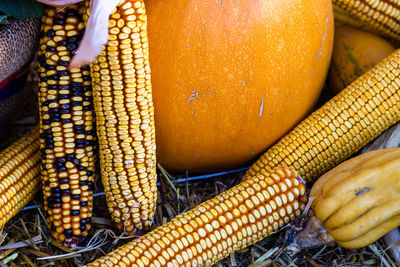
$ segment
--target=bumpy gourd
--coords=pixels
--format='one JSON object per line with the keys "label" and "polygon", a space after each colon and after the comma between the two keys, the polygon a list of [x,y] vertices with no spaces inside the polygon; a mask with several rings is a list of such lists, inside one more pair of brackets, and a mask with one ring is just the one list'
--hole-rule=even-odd
{"label": "bumpy gourd", "polygon": [[400,225],[400,148],[393,148],[373,151],[355,157],[341,164],[324,175],[314,184],[309,196],[313,199],[312,208],[318,218],[322,221],[329,232],[339,245],[348,248],[358,248],[366,246]]}

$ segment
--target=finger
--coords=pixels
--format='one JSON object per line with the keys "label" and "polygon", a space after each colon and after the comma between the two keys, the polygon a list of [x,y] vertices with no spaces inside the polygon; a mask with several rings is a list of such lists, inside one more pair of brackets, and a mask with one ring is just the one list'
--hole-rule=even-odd
{"label": "finger", "polygon": [[120,0],[92,0],[90,10],[90,14],[84,36],[78,49],[76,54],[71,61],[70,68],[77,68],[89,64],[95,60],[102,50],[103,46],[107,44],[108,38],[108,26],[110,14],[114,11],[116,7]]}

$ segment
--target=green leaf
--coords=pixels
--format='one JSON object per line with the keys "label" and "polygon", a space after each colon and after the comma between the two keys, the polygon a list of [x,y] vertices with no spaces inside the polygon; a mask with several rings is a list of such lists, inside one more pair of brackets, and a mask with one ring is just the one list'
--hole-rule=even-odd
{"label": "green leaf", "polygon": [[39,3],[34,0],[0,0],[0,11],[4,13],[7,16],[12,16],[18,19],[23,19],[35,17],[37,18],[41,17],[42,14],[45,6],[43,4]]}

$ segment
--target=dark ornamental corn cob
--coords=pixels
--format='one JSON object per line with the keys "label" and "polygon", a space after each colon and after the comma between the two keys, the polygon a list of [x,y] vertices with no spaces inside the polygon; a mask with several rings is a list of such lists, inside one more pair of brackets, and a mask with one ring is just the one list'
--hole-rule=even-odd
{"label": "dark ornamental corn cob", "polygon": [[203,203],[191,210],[176,217],[166,224],[143,236],[119,248],[87,266],[209,266],[226,257],[231,253],[244,248],[262,239],[278,229],[300,214],[306,203],[305,184],[292,168],[278,167],[268,172],[264,171],[214,198]]}
{"label": "dark ornamental corn cob", "polygon": [[59,241],[64,241],[65,245],[72,246],[80,242],[87,234],[90,227],[94,176],[95,152],[96,147],[90,71],[88,67],[69,71],[67,67],[83,35],[84,25],[83,19],[84,5],[72,5],[63,9],[47,8],[42,18],[42,34],[38,59],[40,79],[39,87],[40,129],[40,143],[42,162],[42,168],[41,172],[45,209],[48,214],[47,219],[53,235]]}
{"label": "dark ornamental corn cob", "polygon": [[336,14],[340,9],[349,14],[349,16],[362,22],[366,28],[387,38],[397,43],[400,43],[400,0],[332,0],[335,7],[335,19],[346,18],[342,16],[337,17]]}
{"label": "dark ornamental corn cob", "polygon": [[398,50],[378,64],[371,70],[362,76],[304,120],[293,130],[272,147],[252,165],[245,175],[244,180],[249,179],[261,172],[279,165],[292,166],[307,181],[312,181],[356,152],[391,126],[400,120],[400,50]]}
{"label": "dark ornamental corn cob", "polygon": [[0,153],[0,228],[3,228],[7,221],[19,212],[34,196],[39,189],[40,181],[40,166],[39,143],[39,136],[38,127],[35,128],[26,133],[23,137],[12,144]]}
{"label": "dark ornamental corn cob", "polygon": [[156,177],[155,140],[154,111],[151,89],[147,29],[147,19],[143,1],[126,0],[120,2],[115,12],[110,16],[109,27],[109,40],[108,44],[91,67],[97,130],[99,140],[101,173],[109,210],[113,220],[119,229],[135,234],[143,231],[152,223],[156,204]]}

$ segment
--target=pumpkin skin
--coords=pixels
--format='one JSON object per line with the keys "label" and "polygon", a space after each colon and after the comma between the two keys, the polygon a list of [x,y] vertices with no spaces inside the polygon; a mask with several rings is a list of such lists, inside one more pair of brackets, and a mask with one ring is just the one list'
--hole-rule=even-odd
{"label": "pumpkin skin", "polygon": [[330,88],[334,94],[338,93],[348,85],[369,70],[383,59],[395,51],[395,48],[387,41],[376,35],[348,26],[342,25],[344,26],[335,26],[334,44],[332,56],[331,67],[329,73],[328,80]]}
{"label": "pumpkin skin", "polygon": [[331,56],[333,41],[333,14],[330,0],[259,0],[253,1],[243,0],[231,1],[209,0],[147,0],[148,26],[156,130],[157,160],[167,169],[173,171],[213,171],[233,168],[246,165],[287,132],[310,111],[318,98],[325,80]]}

